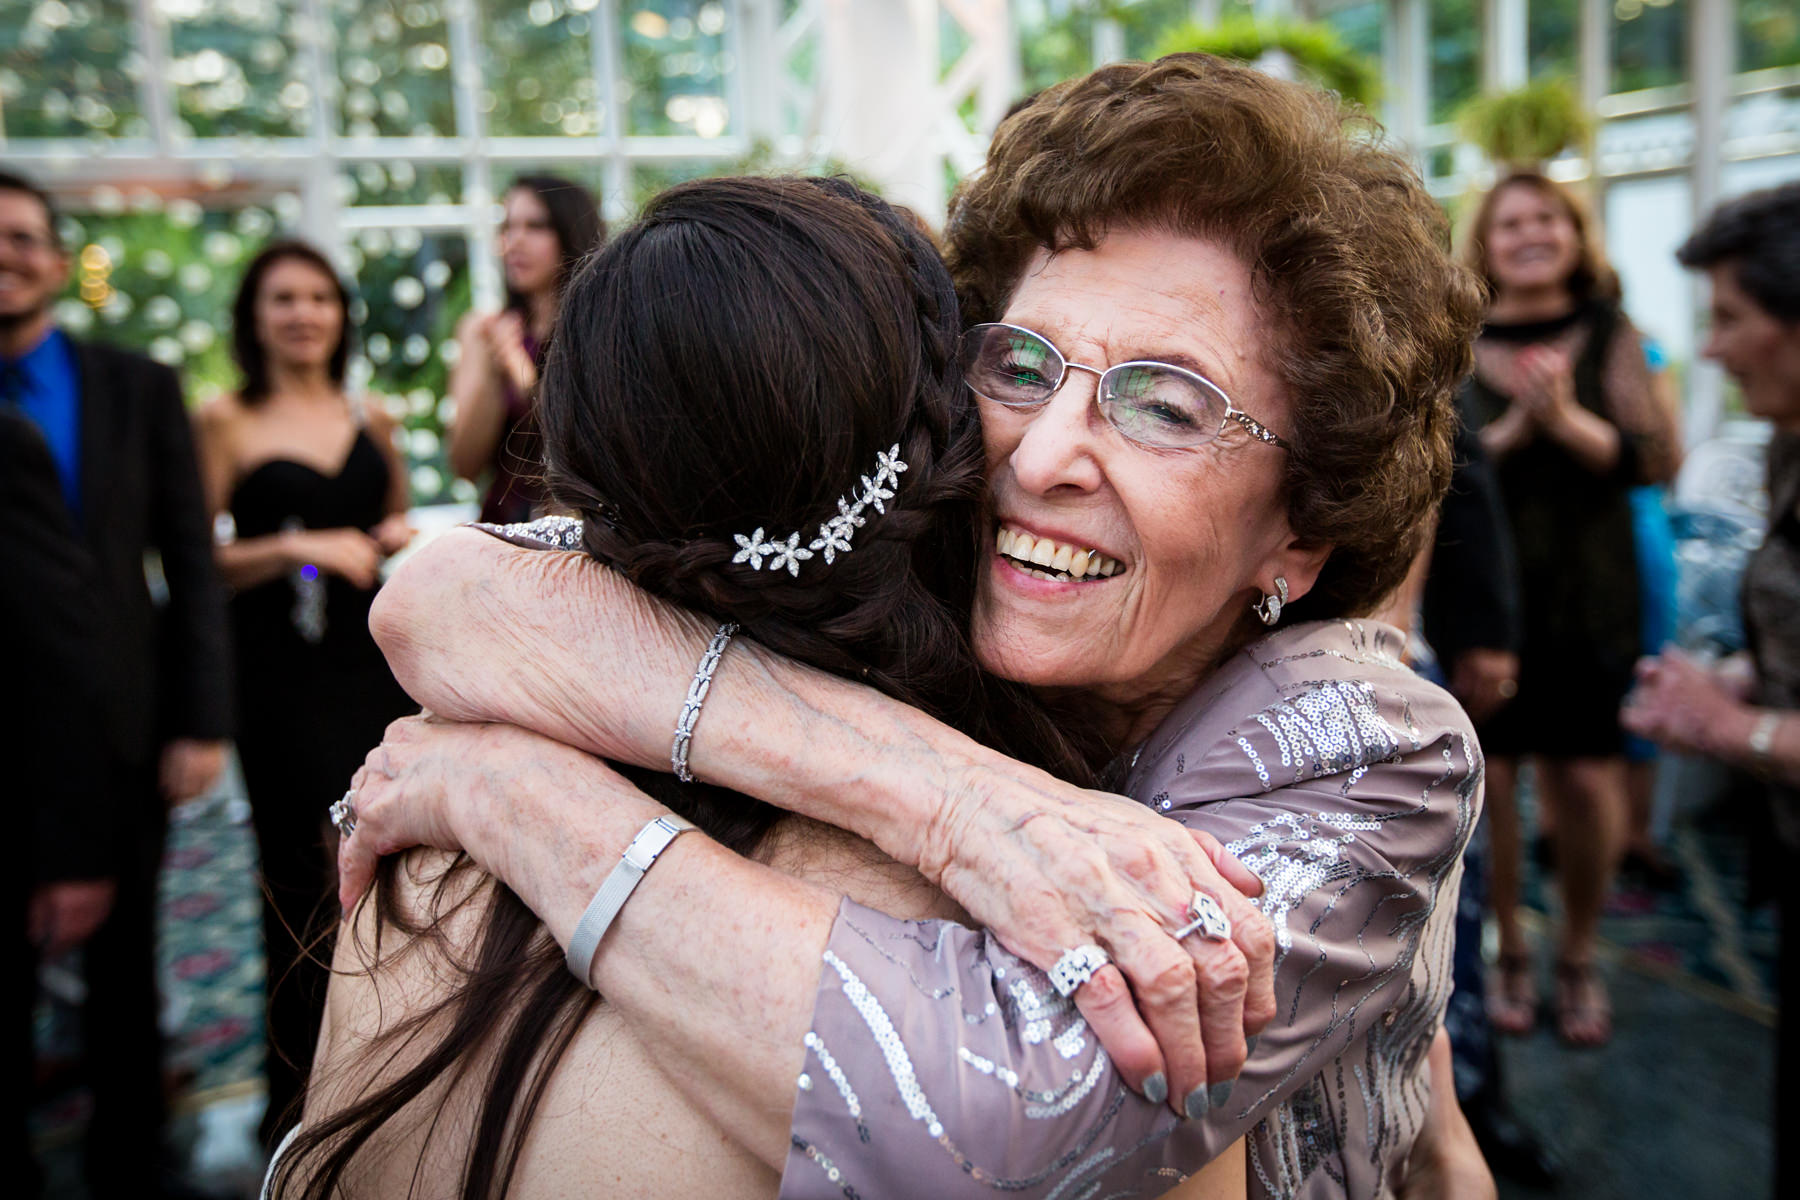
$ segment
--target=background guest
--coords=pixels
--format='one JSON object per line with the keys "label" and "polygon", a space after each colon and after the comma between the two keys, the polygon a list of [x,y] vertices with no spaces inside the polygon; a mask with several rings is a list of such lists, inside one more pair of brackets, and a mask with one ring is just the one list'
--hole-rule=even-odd
{"label": "background guest", "polygon": [[[156,881],[167,824],[166,806],[204,792],[218,776],[231,723],[227,631],[190,433],[178,380],[171,369],[135,354],[75,340],[56,328],[51,308],[70,271],[48,195],[20,176],[0,173],[0,379],[5,381],[5,400],[37,425],[52,454],[69,523],[92,562],[101,623],[97,648],[104,702],[82,723],[92,745],[83,752],[111,756],[116,807],[116,896],[108,916],[87,942],[84,1054],[95,1105],[87,1142],[87,1181],[95,1197],[154,1195],[162,1184],[164,1101],[155,952]],[[144,565],[150,553],[159,557],[167,602],[154,604]]]}
{"label": "background guest", "polygon": [[[91,713],[98,707],[100,618],[91,560],[73,532],[52,457],[33,423],[9,408],[0,408],[0,564],[0,624],[22,635],[7,639],[5,677],[31,686],[0,688],[0,747],[4,747],[15,814],[28,827],[31,870],[9,872],[16,953],[7,991],[9,1059],[7,1073],[19,1098],[33,1091],[33,1013],[37,960],[57,956],[87,940],[109,914],[115,889],[118,823],[103,757],[91,753],[84,736]],[[29,1143],[23,1103],[5,1127],[6,1161],[16,1164],[15,1182],[29,1199],[40,1194],[42,1182]]]}
{"label": "background guest", "polygon": [[517,178],[506,193],[499,242],[507,294],[506,307],[498,313],[469,313],[456,330],[459,354],[449,387],[456,407],[448,444],[449,465],[458,476],[474,481],[487,474],[490,478],[480,514],[484,522],[508,523],[527,520],[543,506],[541,444],[533,414],[539,373],[561,295],[576,264],[606,236],[594,195],[577,183],[553,176],[528,175]]}
{"label": "background guest", "polygon": [[1777,1155],[1775,1195],[1800,1192],[1800,1107],[1790,1082],[1800,1077],[1800,1041],[1791,1009],[1800,997],[1800,758],[1800,187],[1799,182],[1742,197],[1718,208],[1677,252],[1683,265],[1707,272],[1711,285],[1711,330],[1701,353],[1721,364],[1741,388],[1746,409],[1775,425],[1768,455],[1769,530],[1744,573],[1743,599],[1751,672],[1735,661],[1709,667],[1672,651],[1639,665],[1639,687],[1623,715],[1627,727],[1672,749],[1707,755],[1753,771],[1767,778],[1784,860],[1777,874],[1782,917],[1779,981],[1781,1003],[1774,1138]]}
{"label": "background guest", "polygon": [[1618,709],[1640,649],[1638,583],[1628,488],[1669,478],[1675,466],[1675,437],[1668,415],[1655,399],[1641,341],[1619,307],[1618,286],[1574,196],[1542,175],[1520,172],[1504,179],[1484,198],[1473,223],[1467,260],[1486,280],[1491,301],[1466,410],[1496,466],[1520,562],[1522,636],[1516,700],[1493,715],[1480,730],[1488,758],[1493,902],[1500,929],[1500,963],[1490,1001],[1495,1028],[1514,1033],[1530,1030],[1536,1018],[1537,985],[1518,921],[1520,838],[1516,791],[1520,760],[1534,758],[1539,802],[1554,814],[1556,859],[1564,916],[1556,957],[1556,1029],[1566,1043],[1600,1045],[1611,1037],[1610,1001],[1592,962],[1598,920],[1624,848],[1628,802]]}
{"label": "background guest", "polygon": [[306,243],[280,240],[259,253],[246,270],[233,309],[233,349],[244,379],[239,392],[212,400],[198,415],[200,458],[211,513],[229,512],[236,535],[217,546],[220,569],[231,587],[242,721],[238,742],[261,857],[268,1000],[266,1068],[270,1091],[265,1130],[275,1126],[298,1095],[308,1072],[323,1004],[329,947],[308,955],[301,944],[322,900],[334,893],[335,873],[324,811],[389,722],[413,709],[368,633],[367,618],[383,559],[407,543],[408,477],[394,443],[394,422],[379,406],[356,403],[343,390],[351,337],[348,293],[324,256]]}
{"label": "background guest", "polygon": [[[1491,719],[1517,692],[1520,619],[1516,556],[1493,465],[1466,416],[1457,431],[1452,481],[1442,506],[1420,600],[1419,621],[1443,679],[1477,723]],[[1453,965],[1454,989],[1444,1015],[1453,1057],[1455,1094],[1477,1141],[1494,1171],[1536,1187],[1554,1186],[1558,1168],[1553,1157],[1509,1105],[1492,1026],[1485,1008],[1486,970],[1482,955],[1482,924],[1487,908],[1487,839],[1476,836],[1465,851]]]}

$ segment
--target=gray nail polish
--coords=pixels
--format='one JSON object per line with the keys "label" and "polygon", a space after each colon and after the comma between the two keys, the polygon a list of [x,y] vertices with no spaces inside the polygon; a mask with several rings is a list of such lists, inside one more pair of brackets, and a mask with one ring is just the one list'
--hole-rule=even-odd
{"label": "gray nail polish", "polygon": [[1246,1056],[1247,1058],[1254,1053],[1257,1044],[1259,1040],[1260,1035],[1254,1035],[1246,1038]]}
{"label": "gray nail polish", "polygon": [[1168,1085],[1165,1073],[1158,1071],[1143,1081],[1143,1095],[1151,1102],[1159,1105],[1167,1101],[1168,1093]]}
{"label": "gray nail polish", "polygon": [[1189,1093],[1184,1102],[1184,1111],[1187,1118],[1191,1120],[1203,1117],[1209,1109],[1210,1103],[1206,1087],[1202,1085]]}
{"label": "gray nail polish", "polygon": [[1209,1094],[1209,1100],[1211,1107],[1222,1108],[1231,1094],[1235,1080],[1227,1080],[1212,1087]]}

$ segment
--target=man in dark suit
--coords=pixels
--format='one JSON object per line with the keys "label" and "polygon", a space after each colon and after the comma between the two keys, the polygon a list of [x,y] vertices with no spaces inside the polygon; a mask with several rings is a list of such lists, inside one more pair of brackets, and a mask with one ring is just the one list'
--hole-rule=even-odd
{"label": "man in dark suit", "polygon": [[[104,758],[90,752],[86,736],[99,710],[101,620],[91,558],[73,534],[53,460],[37,429],[22,416],[0,408],[0,618],[0,627],[22,634],[6,639],[4,677],[17,683],[0,690],[0,734],[9,811],[29,832],[29,869],[8,872],[17,969],[7,976],[8,1075],[20,1100],[29,1095],[33,1076],[32,1014],[36,962],[86,942],[110,912],[115,885],[117,819]],[[41,1186],[29,1147],[25,1105],[21,1101],[7,1124],[5,1161],[21,1166],[25,1196],[36,1197]]]}
{"label": "man in dark suit", "polygon": [[75,341],[55,327],[51,308],[70,271],[48,197],[22,177],[0,173],[0,403],[35,423],[53,458],[67,515],[91,561],[101,616],[102,710],[87,725],[89,751],[109,752],[116,817],[115,897],[108,918],[85,944],[84,963],[88,992],[82,1032],[95,1106],[89,1132],[88,1177],[95,1196],[154,1193],[161,1162],[164,1106],[154,948],[155,888],[169,805],[209,788],[219,772],[230,727],[229,651],[223,589],[214,571],[210,531],[179,382],[170,369],[134,354]]}

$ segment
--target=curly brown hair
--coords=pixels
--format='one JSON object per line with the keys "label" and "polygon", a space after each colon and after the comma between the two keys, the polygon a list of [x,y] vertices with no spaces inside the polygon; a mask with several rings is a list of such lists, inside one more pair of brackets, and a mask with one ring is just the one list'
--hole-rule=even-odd
{"label": "curly brown hair", "polygon": [[1290,524],[1299,537],[1334,548],[1315,585],[1283,615],[1298,620],[1367,614],[1400,584],[1426,537],[1450,476],[1455,387],[1472,367],[1471,346],[1484,307],[1479,283],[1448,254],[1448,222],[1406,159],[1378,143],[1378,126],[1325,93],[1204,54],[1176,54],[1151,63],[1118,63],[1048,89],[1001,125],[983,171],[952,197],[945,250],[969,322],[998,321],[1029,260],[1038,250],[1091,249],[1113,228],[1154,229],[1222,241],[1250,265],[1257,302],[1275,327],[1262,358],[1286,388],[1293,427],[1284,483]]}
{"label": "curly brown hair", "polygon": [[1513,171],[1493,186],[1482,198],[1473,216],[1469,219],[1461,256],[1463,263],[1480,278],[1491,301],[1498,293],[1498,283],[1488,262],[1487,237],[1500,196],[1514,187],[1533,190],[1562,206],[1574,225],[1580,257],[1566,285],[1571,295],[1579,300],[1619,301],[1621,292],[1617,275],[1605,258],[1603,244],[1587,206],[1573,190],[1534,170]]}

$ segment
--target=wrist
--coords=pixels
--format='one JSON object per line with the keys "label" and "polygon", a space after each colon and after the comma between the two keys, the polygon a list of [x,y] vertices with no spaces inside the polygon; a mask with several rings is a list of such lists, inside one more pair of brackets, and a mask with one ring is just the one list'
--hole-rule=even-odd
{"label": "wrist", "polygon": [[289,570],[296,569],[313,561],[314,556],[311,552],[312,545],[310,531],[303,529],[285,529],[276,535],[278,540],[277,544],[284,563]]}
{"label": "wrist", "polygon": [[1752,740],[1763,711],[1744,704],[1735,703],[1724,707],[1717,718],[1706,732],[1703,749],[1709,756],[1737,763],[1751,763],[1757,756],[1752,746]]}

